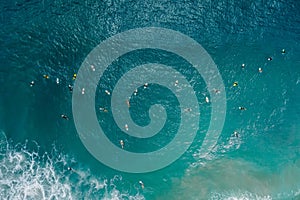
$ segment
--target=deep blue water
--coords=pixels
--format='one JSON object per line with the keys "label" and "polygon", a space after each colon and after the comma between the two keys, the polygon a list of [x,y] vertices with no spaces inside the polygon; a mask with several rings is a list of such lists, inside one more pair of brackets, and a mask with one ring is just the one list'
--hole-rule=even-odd
{"label": "deep blue water", "polygon": [[[296,0],[220,1],[207,0],[193,1],[141,1],[45,0],[7,1],[1,0],[0,55],[0,142],[0,199],[300,199],[300,193],[300,30],[300,2]],[[100,43],[109,37],[127,30],[141,27],[161,27],[178,31],[192,38],[203,46],[217,65],[225,86],[227,101],[227,108],[225,124],[217,143],[212,152],[204,158],[200,158],[199,153],[203,138],[208,126],[211,108],[205,102],[204,98],[208,91],[201,76],[189,74],[187,63],[175,56],[164,52],[147,50],[134,52],[121,58],[112,65],[112,69],[123,66],[113,77],[111,81],[103,83],[105,87],[110,87],[127,67],[133,67],[139,64],[155,62],[169,64],[182,71],[193,85],[200,101],[201,125],[195,140],[187,152],[171,165],[158,171],[144,174],[133,174],[117,171],[102,164],[89,153],[80,140],[73,121],[72,112],[72,94],[67,87],[74,84],[72,77],[79,69],[86,56]],[[158,94],[157,102],[161,103],[168,109],[171,117],[166,130],[172,130],[178,128],[178,102],[168,91],[154,86],[150,89]],[[125,141],[129,151],[146,152],[164,146],[173,135],[157,137],[155,141]],[[149,106],[151,94],[144,93],[140,99],[135,99],[130,103],[144,101],[140,106],[143,112],[132,107],[132,116],[136,123],[142,125],[149,123],[146,113]],[[113,141],[118,130],[110,116],[98,111],[98,117],[105,120],[99,122],[105,129]],[[109,104],[102,93],[95,94],[99,105]],[[67,114],[71,120],[61,119],[60,114]],[[143,190],[139,183],[141,179],[146,186]],[[238,106],[244,106],[248,110],[240,111]],[[234,81],[238,81],[238,87],[233,87]],[[239,137],[234,136],[234,131],[238,131]],[[66,170],[70,165],[74,172]],[[34,86],[30,87],[31,80],[35,82]],[[50,79],[45,79],[42,75],[48,75]],[[272,57],[272,61],[268,61],[267,57]],[[59,77],[59,85],[55,82]],[[240,67],[244,62],[245,68]],[[257,70],[261,67],[263,72]]]}

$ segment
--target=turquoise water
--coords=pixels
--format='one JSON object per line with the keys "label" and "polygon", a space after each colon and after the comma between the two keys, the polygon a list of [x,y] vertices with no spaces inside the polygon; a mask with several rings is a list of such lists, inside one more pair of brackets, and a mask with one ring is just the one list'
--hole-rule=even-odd
{"label": "turquoise water", "polygon": [[[1,1],[1,20],[0,38],[1,42],[0,89],[0,199],[300,199],[300,74],[300,2],[291,0],[257,1],[169,1],[107,1],[77,0],[34,1]],[[212,152],[203,159],[199,154],[203,138],[208,126],[211,108],[204,100],[208,92],[202,77],[193,73],[185,61],[166,52],[150,50],[132,52],[112,64],[112,70],[120,66],[125,66],[114,74],[110,82],[100,83],[98,87],[111,87],[126,69],[141,64],[155,62],[171,65],[180,70],[189,79],[195,90],[199,101],[201,117],[199,131],[193,143],[186,153],[171,165],[158,171],[142,174],[132,174],[116,171],[100,163],[88,152],[80,140],[73,121],[72,112],[72,94],[67,87],[74,84],[72,77],[90,51],[107,38],[130,29],[150,26],[173,29],[189,36],[201,44],[211,56],[218,67],[225,86],[227,99],[227,110],[225,124],[217,143]],[[170,135],[160,135],[152,141],[125,140],[128,150],[138,152],[147,152],[162,147],[171,140],[180,121],[178,117],[178,103],[175,97],[164,89],[152,84],[150,91],[157,94],[157,101],[166,107],[170,115],[170,120],[165,128]],[[156,101],[148,92],[133,101],[142,101],[141,110],[132,107],[131,114],[136,123],[142,125],[149,123],[146,113],[150,103]],[[117,128],[109,114],[98,112],[99,123],[104,127],[110,139],[118,145],[116,138]],[[109,108],[108,99],[100,92],[96,95],[97,107],[104,104]],[[70,120],[62,120],[61,114],[69,115]],[[143,190],[139,183],[141,179],[146,186]],[[248,110],[240,111],[238,106],[244,106]],[[35,81],[35,85],[30,88],[30,81]],[[233,87],[234,81],[238,81],[238,87]],[[72,167],[75,171],[69,172],[67,167]],[[49,75],[49,79],[43,79],[44,74]],[[239,132],[239,137],[234,136],[234,131]],[[260,66],[264,72],[257,72]],[[267,57],[273,57],[272,61],[268,61]],[[56,77],[61,81],[56,84]],[[244,62],[245,68],[240,67]]]}

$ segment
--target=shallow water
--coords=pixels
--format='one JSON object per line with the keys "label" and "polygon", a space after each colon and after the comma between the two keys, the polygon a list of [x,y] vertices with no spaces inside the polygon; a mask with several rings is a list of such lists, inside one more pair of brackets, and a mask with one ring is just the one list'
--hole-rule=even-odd
{"label": "shallow water", "polygon": [[[300,3],[296,1],[197,1],[146,1],[93,1],[30,0],[1,2],[0,57],[0,129],[1,133],[0,178],[0,199],[300,199],[300,76]],[[186,153],[171,165],[158,171],[144,174],[132,174],[116,171],[102,164],[91,155],[81,143],[72,118],[72,95],[67,86],[74,83],[72,78],[89,52],[101,42],[111,36],[129,29],[150,26],[169,28],[187,35],[201,44],[211,56],[220,71],[225,86],[227,101],[226,122],[217,143],[212,152],[203,159],[200,154],[201,145],[209,123],[211,109],[204,97],[209,93],[201,76],[192,74],[185,61],[167,52],[149,50],[133,52],[116,61],[112,67],[123,66],[118,72],[113,74],[110,82],[99,83],[99,88],[111,87],[126,69],[140,64],[153,62],[169,64],[182,71],[193,86],[200,103],[200,129],[193,143]],[[133,108],[132,115],[137,124],[148,124],[147,111],[151,92],[157,94],[160,103],[164,103],[171,117],[166,129],[172,132],[179,124],[177,100],[172,95],[167,97],[158,88],[150,87],[150,93],[145,92],[137,101],[144,112]],[[125,141],[129,150],[137,152],[146,152],[164,146],[174,136],[171,134],[166,136],[162,135],[153,141]],[[112,118],[106,116],[104,122],[99,120],[113,141],[118,130]],[[109,103],[100,92],[96,97],[100,106]],[[61,119],[60,114],[66,114],[70,117],[69,121]],[[140,179],[146,184],[143,190],[139,184]],[[247,111],[239,111],[238,106],[245,106]],[[232,87],[233,81],[238,81],[238,87]],[[32,80],[36,82],[32,88],[29,84]],[[49,75],[50,79],[43,79],[44,74]],[[239,137],[233,135],[233,131],[238,131]],[[98,117],[102,118],[104,113],[98,112]],[[72,173],[66,169],[70,166],[73,168]],[[257,72],[259,67],[263,69],[262,73]],[[245,62],[245,69],[240,68]],[[61,81],[56,84],[56,77]],[[273,61],[266,60],[271,56]],[[282,49],[287,50],[283,55]]]}

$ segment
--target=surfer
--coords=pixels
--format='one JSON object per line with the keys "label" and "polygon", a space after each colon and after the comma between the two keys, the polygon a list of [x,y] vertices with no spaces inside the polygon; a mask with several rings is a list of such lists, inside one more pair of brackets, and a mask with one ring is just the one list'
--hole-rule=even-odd
{"label": "surfer", "polygon": [[209,103],[210,101],[208,97],[206,95],[205,99],[206,103]]}
{"label": "surfer", "polygon": [[49,79],[49,75],[43,75],[43,78],[48,79]]}
{"label": "surfer", "polygon": [[144,85],[144,89],[146,89],[148,87],[148,83],[145,83]]}
{"label": "surfer", "polygon": [[98,109],[103,112],[107,113],[109,111],[105,108],[101,107]]}
{"label": "surfer", "polygon": [[236,131],[234,131],[233,135],[238,138],[239,136],[238,132]]}
{"label": "surfer", "polygon": [[215,93],[216,94],[220,94],[221,91],[217,89],[213,89],[213,90]]}
{"label": "surfer", "polygon": [[244,107],[239,107],[239,110],[248,110]]}
{"label": "surfer", "polygon": [[59,78],[56,78],[56,83],[59,84],[60,82]]}
{"label": "surfer", "polygon": [[81,92],[83,96],[85,93],[85,88],[82,88]]}
{"label": "surfer", "polygon": [[70,92],[74,91],[73,90],[73,86],[69,84],[68,87]]}
{"label": "surfer", "polygon": [[144,189],[144,184],[140,179],[139,183],[142,189]]}
{"label": "surfer", "polygon": [[120,140],[120,144],[122,149],[124,149],[124,141],[122,140]]}
{"label": "surfer", "polygon": [[127,98],[126,103],[128,107],[129,109],[130,107],[130,102]]}
{"label": "surfer", "polygon": [[32,81],[30,83],[30,87],[33,87],[35,83],[36,82]]}
{"label": "surfer", "polygon": [[72,79],[75,80],[77,78],[77,74],[75,73],[74,72]]}
{"label": "surfer", "polygon": [[108,95],[112,94],[107,90],[105,90],[105,93]]}
{"label": "surfer", "polygon": [[94,65],[91,65],[92,72],[93,71],[95,71],[95,69]]}
{"label": "surfer", "polygon": [[185,108],[184,111],[187,112],[191,112],[193,110],[190,108]]}
{"label": "surfer", "polygon": [[66,120],[69,120],[68,116],[63,114],[62,113],[61,118],[62,118]]}

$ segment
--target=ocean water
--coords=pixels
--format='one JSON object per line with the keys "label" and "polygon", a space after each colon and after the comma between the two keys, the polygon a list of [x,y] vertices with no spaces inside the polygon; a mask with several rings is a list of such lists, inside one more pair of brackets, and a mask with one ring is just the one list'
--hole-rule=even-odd
{"label": "ocean water", "polygon": [[[217,199],[300,199],[300,2],[296,0],[218,1],[210,0],[188,1],[152,1],[42,0],[5,1],[1,1],[0,56],[0,199]],[[127,173],[115,170],[101,163],[90,154],[82,143],[75,127],[72,114],[72,94],[67,87],[74,84],[73,74],[77,73],[86,56],[100,43],[109,37],[127,30],[145,27],[161,27],[178,31],[192,38],[203,46],[217,65],[225,86],[227,107],[225,123],[216,144],[210,153],[204,157],[200,156],[201,143],[209,125],[211,108],[205,101],[205,97],[209,92],[201,75],[194,74],[186,61],[173,54],[164,51],[147,49],[129,53],[114,62],[106,74],[110,81],[99,82],[99,90],[112,87],[127,69],[148,63],[159,63],[171,65],[185,75],[193,87],[199,101],[200,123],[199,130],[191,146],[177,161],[162,169],[149,173]],[[126,138],[125,146],[128,151],[139,152],[149,152],[162,147],[172,140],[180,122],[179,106],[175,96],[165,88],[149,84],[149,92],[141,92],[137,98],[132,98],[131,116],[138,125],[146,125],[151,122],[147,114],[150,103],[160,103],[165,107],[169,117],[163,131],[170,134],[160,135],[152,141]],[[111,114],[109,99],[100,92],[96,94],[96,108],[105,105],[109,113],[97,112],[99,123],[106,132],[109,139],[118,145],[119,133],[126,137],[118,128]],[[66,114],[71,120],[62,119],[61,114]],[[240,105],[248,109],[244,111],[239,110]],[[145,188],[141,187],[138,181],[143,181]],[[238,81],[238,87],[233,87],[234,81]],[[35,82],[34,86],[30,87],[31,80]],[[48,75],[50,79],[45,79],[42,75]],[[234,131],[238,131],[238,137],[234,136]],[[72,167],[73,171],[69,171],[67,167]],[[264,70],[260,74],[258,68]]]}

